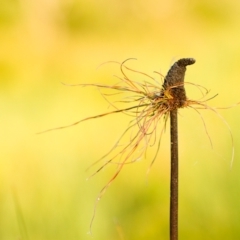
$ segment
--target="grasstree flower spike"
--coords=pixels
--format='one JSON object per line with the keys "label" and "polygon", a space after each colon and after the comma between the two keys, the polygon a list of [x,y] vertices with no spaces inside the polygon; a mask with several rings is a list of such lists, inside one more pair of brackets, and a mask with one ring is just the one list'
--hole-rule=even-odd
{"label": "grasstree flower spike", "polygon": [[[205,99],[208,93],[207,89],[199,85],[193,84],[199,89],[203,96],[202,100],[189,100],[186,96],[184,84],[191,84],[184,82],[184,78],[187,66],[195,63],[194,58],[183,58],[174,63],[164,79],[163,85],[147,74],[130,68],[125,65],[127,60],[121,63],[113,62],[119,64],[122,75],[122,77],[117,77],[119,82],[113,85],[95,84],[79,84],[75,85],[63,84],[67,86],[93,86],[102,89],[109,89],[125,95],[120,102],[130,105],[124,108],[119,108],[113,103],[106,98],[115,94],[105,94],[100,91],[102,95],[115,110],[98,115],[86,118],[69,125],[55,128],[47,130],[42,133],[74,126],[87,120],[98,118],[117,113],[123,113],[133,118],[132,119],[120,138],[109,152],[91,166],[105,160],[99,168],[90,177],[94,175],[110,164],[115,164],[117,169],[110,180],[100,191],[96,202],[95,209],[98,202],[106,190],[121,171],[125,164],[132,163],[136,161],[146,153],[148,146],[156,146],[156,152],[149,168],[150,169],[156,158],[160,147],[160,142],[162,134],[166,126],[166,123],[171,111],[181,108],[188,107],[194,109],[200,116],[203,121],[203,118],[197,109],[208,109],[216,113],[222,119],[229,129],[229,127],[222,117],[216,112],[216,108],[208,106],[206,102],[216,96]],[[142,75],[148,79],[143,82],[135,81],[128,77],[127,73],[128,71],[133,73]],[[128,133],[130,137],[127,143],[122,144],[123,139]],[[163,120],[162,130],[158,133],[159,120]],[[203,122],[206,131],[211,143],[204,121]]]}

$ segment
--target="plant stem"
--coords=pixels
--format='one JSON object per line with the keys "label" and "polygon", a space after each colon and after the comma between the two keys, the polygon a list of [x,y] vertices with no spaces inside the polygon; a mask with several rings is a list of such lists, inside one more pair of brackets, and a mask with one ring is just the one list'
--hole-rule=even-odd
{"label": "plant stem", "polygon": [[171,101],[169,101],[170,115],[170,123],[171,145],[171,169],[170,190],[170,240],[178,240],[178,137],[177,114],[177,109],[185,106],[185,103],[187,99],[184,86],[184,78],[186,70],[186,66],[194,64],[195,60],[192,58],[183,58],[174,63],[174,64],[170,69],[167,74],[164,80],[163,89],[163,95],[165,95],[164,91],[168,90],[171,96]]}
{"label": "plant stem", "polygon": [[178,238],[178,134],[177,113],[177,109],[175,109],[170,112],[170,125],[171,145],[171,170],[170,191],[170,240],[177,240]]}

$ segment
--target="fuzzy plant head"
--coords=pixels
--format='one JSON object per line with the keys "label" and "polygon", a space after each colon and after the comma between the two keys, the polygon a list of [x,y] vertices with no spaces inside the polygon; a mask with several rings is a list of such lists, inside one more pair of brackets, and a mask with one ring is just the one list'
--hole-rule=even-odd
{"label": "fuzzy plant head", "polygon": [[[125,164],[132,163],[144,156],[149,146],[156,145],[156,152],[151,164],[155,161],[160,147],[160,142],[162,134],[171,111],[179,108],[190,107],[197,111],[198,108],[210,109],[205,103],[207,100],[200,101],[190,100],[186,97],[184,78],[187,66],[195,63],[194,58],[182,58],[174,63],[164,78],[163,83],[145,73],[132,69],[126,66],[128,59],[121,63],[113,62],[119,64],[122,76],[116,78],[120,81],[112,85],[96,84],[79,84],[75,85],[63,84],[67,86],[83,86],[81,87],[92,86],[100,89],[107,89],[112,91],[113,96],[115,91],[123,96],[119,101],[129,105],[121,109],[108,99],[109,94],[105,94],[100,91],[102,95],[108,102],[114,110],[98,115],[89,117],[68,125],[47,130],[40,133],[71,127],[88,120],[103,117],[112,114],[123,113],[131,117],[131,119],[128,126],[109,152],[100,160],[104,161],[94,175],[110,164],[117,164],[118,168],[110,182],[119,174]],[[138,75],[144,76],[146,80],[141,82],[130,78],[127,72],[131,72]],[[129,140],[122,145],[122,140],[129,134]],[[207,90],[199,85],[195,85],[202,90]],[[162,120],[162,126],[160,123]]]}
{"label": "fuzzy plant head", "polygon": [[[91,166],[101,163],[97,170],[89,177],[93,176],[109,165],[113,164],[118,167],[108,182],[101,190],[97,198],[95,209],[98,202],[104,193],[121,171],[126,164],[133,163],[145,156],[147,150],[149,146],[155,146],[155,153],[148,170],[149,170],[155,161],[160,148],[161,136],[165,129],[167,121],[171,111],[182,108],[190,108],[196,111],[200,116],[202,120],[207,134],[211,143],[209,135],[206,128],[205,123],[198,109],[209,109],[218,115],[216,109],[207,105],[206,102],[214,97],[206,98],[208,93],[207,89],[199,85],[190,83],[184,81],[187,66],[195,63],[194,58],[182,58],[174,63],[168,72],[162,83],[145,73],[127,67],[126,63],[129,59],[121,63],[113,62],[119,64],[122,77],[117,77],[118,82],[112,85],[96,84],[79,84],[75,85],[63,84],[67,86],[80,86],[84,87],[88,86],[97,87],[100,91],[102,95],[108,102],[114,110],[98,115],[89,117],[73,123],[69,125],[50,129],[40,133],[62,129],[74,126],[85,121],[102,117],[112,114],[123,113],[131,118],[128,126],[109,152],[93,164]],[[196,86],[201,92],[203,96],[200,100],[192,100],[187,98],[185,88],[186,83]],[[128,105],[127,107],[119,108],[108,97],[114,95],[114,93],[123,95],[119,101]],[[141,82],[128,77],[129,72],[143,76],[147,79]],[[113,92],[110,94],[104,94],[100,89],[107,89]],[[222,119],[221,115],[218,116]],[[223,120],[228,127],[227,123]]]}

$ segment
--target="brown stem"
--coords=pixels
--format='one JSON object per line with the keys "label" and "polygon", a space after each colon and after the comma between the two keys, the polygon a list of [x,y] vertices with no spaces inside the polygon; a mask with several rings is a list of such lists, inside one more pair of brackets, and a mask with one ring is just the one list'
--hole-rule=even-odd
{"label": "brown stem", "polygon": [[170,191],[170,240],[177,240],[178,238],[178,134],[177,113],[177,109],[170,111],[170,124],[171,144],[171,170]]}
{"label": "brown stem", "polygon": [[164,96],[164,91],[169,90],[169,94],[172,96],[171,103],[169,100],[170,114],[170,123],[171,145],[171,168],[170,191],[170,240],[178,240],[178,137],[177,114],[177,109],[183,107],[187,98],[186,95],[184,85],[184,78],[187,66],[195,63],[195,60],[192,58],[184,58],[179,60],[171,67],[166,76],[164,80],[163,89],[163,94]]}

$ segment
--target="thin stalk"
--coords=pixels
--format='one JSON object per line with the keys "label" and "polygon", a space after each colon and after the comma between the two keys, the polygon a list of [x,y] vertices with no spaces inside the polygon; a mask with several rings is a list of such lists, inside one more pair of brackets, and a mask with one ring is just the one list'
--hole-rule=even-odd
{"label": "thin stalk", "polygon": [[177,113],[177,109],[170,111],[170,126],[171,146],[171,169],[170,190],[170,240],[177,240],[178,238],[178,132]]}
{"label": "thin stalk", "polygon": [[178,240],[178,137],[177,114],[177,109],[184,107],[187,100],[186,94],[184,86],[184,79],[186,70],[186,66],[194,64],[195,60],[192,58],[183,58],[174,63],[174,64],[170,69],[167,74],[164,80],[163,89],[163,94],[171,96],[168,106],[170,110],[170,123],[171,145],[171,162],[170,195],[170,240]]}

